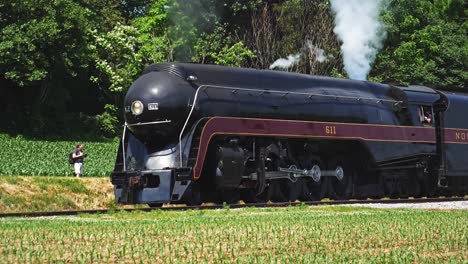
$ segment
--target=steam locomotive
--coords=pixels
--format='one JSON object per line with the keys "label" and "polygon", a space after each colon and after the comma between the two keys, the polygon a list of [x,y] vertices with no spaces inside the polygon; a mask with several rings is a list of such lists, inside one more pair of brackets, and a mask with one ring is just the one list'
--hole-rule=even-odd
{"label": "steam locomotive", "polygon": [[206,202],[235,203],[241,199],[247,203],[271,201],[275,202],[320,200],[325,197],[333,199],[396,197],[432,197],[436,195],[466,195],[468,187],[468,95],[460,92],[440,91],[420,86],[398,86],[274,71],[193,64],[166,64],[149,65],[132,85],[125,96],[125,124],[111,180],[115,188],[115,201],[125,204],[148,204],[155,207],[167,203],[181,203],[196,205]]}

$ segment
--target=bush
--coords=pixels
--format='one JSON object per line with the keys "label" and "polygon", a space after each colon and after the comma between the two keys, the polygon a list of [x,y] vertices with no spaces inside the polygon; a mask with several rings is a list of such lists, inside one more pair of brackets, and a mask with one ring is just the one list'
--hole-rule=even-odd
{"label": "bush", "polygon": [[96,116],[96,121],[98,125],[100,131],[103,135],[108,136],[114,136],[118,135],[119,131],[119,121],[116,116],[117,116],[117,107],[114,106],[109,104],[106,104],[104,113],[101,114]]}

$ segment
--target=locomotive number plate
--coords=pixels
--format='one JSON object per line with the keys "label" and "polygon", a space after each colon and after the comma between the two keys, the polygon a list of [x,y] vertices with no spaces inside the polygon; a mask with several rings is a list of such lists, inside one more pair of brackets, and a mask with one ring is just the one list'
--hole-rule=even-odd
{"label": "locomotive number plate", "polygon": [[336,126],[326,126],[325,129],[325,133],[328,135],[335,135],[337,134],[336,130]]}
{"label": "locomotive number plate", "polygon": [[149,103],[148,106],[148,110],[157,110],[159,109],[158,104],[159,103]]}

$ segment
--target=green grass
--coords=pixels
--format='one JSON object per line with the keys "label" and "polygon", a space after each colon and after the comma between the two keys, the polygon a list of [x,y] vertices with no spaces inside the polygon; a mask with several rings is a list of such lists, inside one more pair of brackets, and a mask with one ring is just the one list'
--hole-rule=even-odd
{"label": "green grass", "polygon": [[4,262],[19,263],[30,262],[115,263],[178,263],[182,262],[199,263],[393,263],[467,263],[468,225],[468,211],[383,210],[364,208],[338,207],[315,207],[299,206],[279,209],[256,209],[171,212],[156,211],[150,212],[114,213],[106,215],[81,215],[77,217],[69,217],[42,219],[0,219],[0,257]]}
{"label": "green grass", "polygon": [[[0,175],[47,176],[69,176],[73,174],[73,166],[68,163],[68,156],[78,142],[72,141],[51,141],[27,139],[21,136],[13,137],[4,134],[0,134]],[[85,151],[88,155],[84,165],[84,172],[85,176],[108,176],[112,171],[117,151],[118,144],[117,140],[110,140],[101,142],[80,142],[85,144]]]}
{"label": "green grass", "polygon": [[48,211],[79,210],[85,210],[111,208],[119,207],[115,203],[112,186],[109,178],[99,177],[89,177],[85,178],[67,177],[31,176],[2,176],[0,179],[0,212],[6,212],[10,213],[17,212]]}
{"label": "green grass", "polygon": [[2,198],[2,204],[4,204],[6,206],[13,206],[17,204],[20,204],[25,202],[25,199],[23,197],[7,196],[3,197],[2,193],[1,195],[0,193],[0,198]]}
{"label": "green grass", "polygon": [[42,178],[38,177],[34,177],[33,182],[37,184],[41,189],[46,190],[47,190],[49,186],[59,186],[66,189],[70,192],[78,194],[90,194],[90,192],[88,188],[82,183],[84,182],[79,181],[74,178],[56,178],[46,177]]}

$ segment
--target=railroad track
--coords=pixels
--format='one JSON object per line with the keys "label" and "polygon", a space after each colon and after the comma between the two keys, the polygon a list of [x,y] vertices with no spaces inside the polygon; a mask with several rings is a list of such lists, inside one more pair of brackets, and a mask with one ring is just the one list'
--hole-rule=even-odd
{"label": "railroad track", "polygon": [[416,203],[450,202],[459,201],[468,201],[468,198],[464,197],[444,197],[440,198],[425,198],[403,199],[388,199],[366,200],[355,200],[335,201],[331,200],[327,201],[290,202],[276,203],[257,203],[241,204],[219,205],[184,206],[171,206],[156,208],[138,208],[109,210],[110,209],[92,210],[66,211],[42,212],[7,213],[1,213],[0,218],[13,217],[36,217],[59,216],[71,216],[81,214],[105,214],[111,212],[121,212],[142,211],[146,212],[155,210],[170,211],[199,210],[222,209],[228,207],[232,209],[251,207],[263,208],[272,207],[282,207],[302,205],[336,205],[359,204],[393,204]]}

